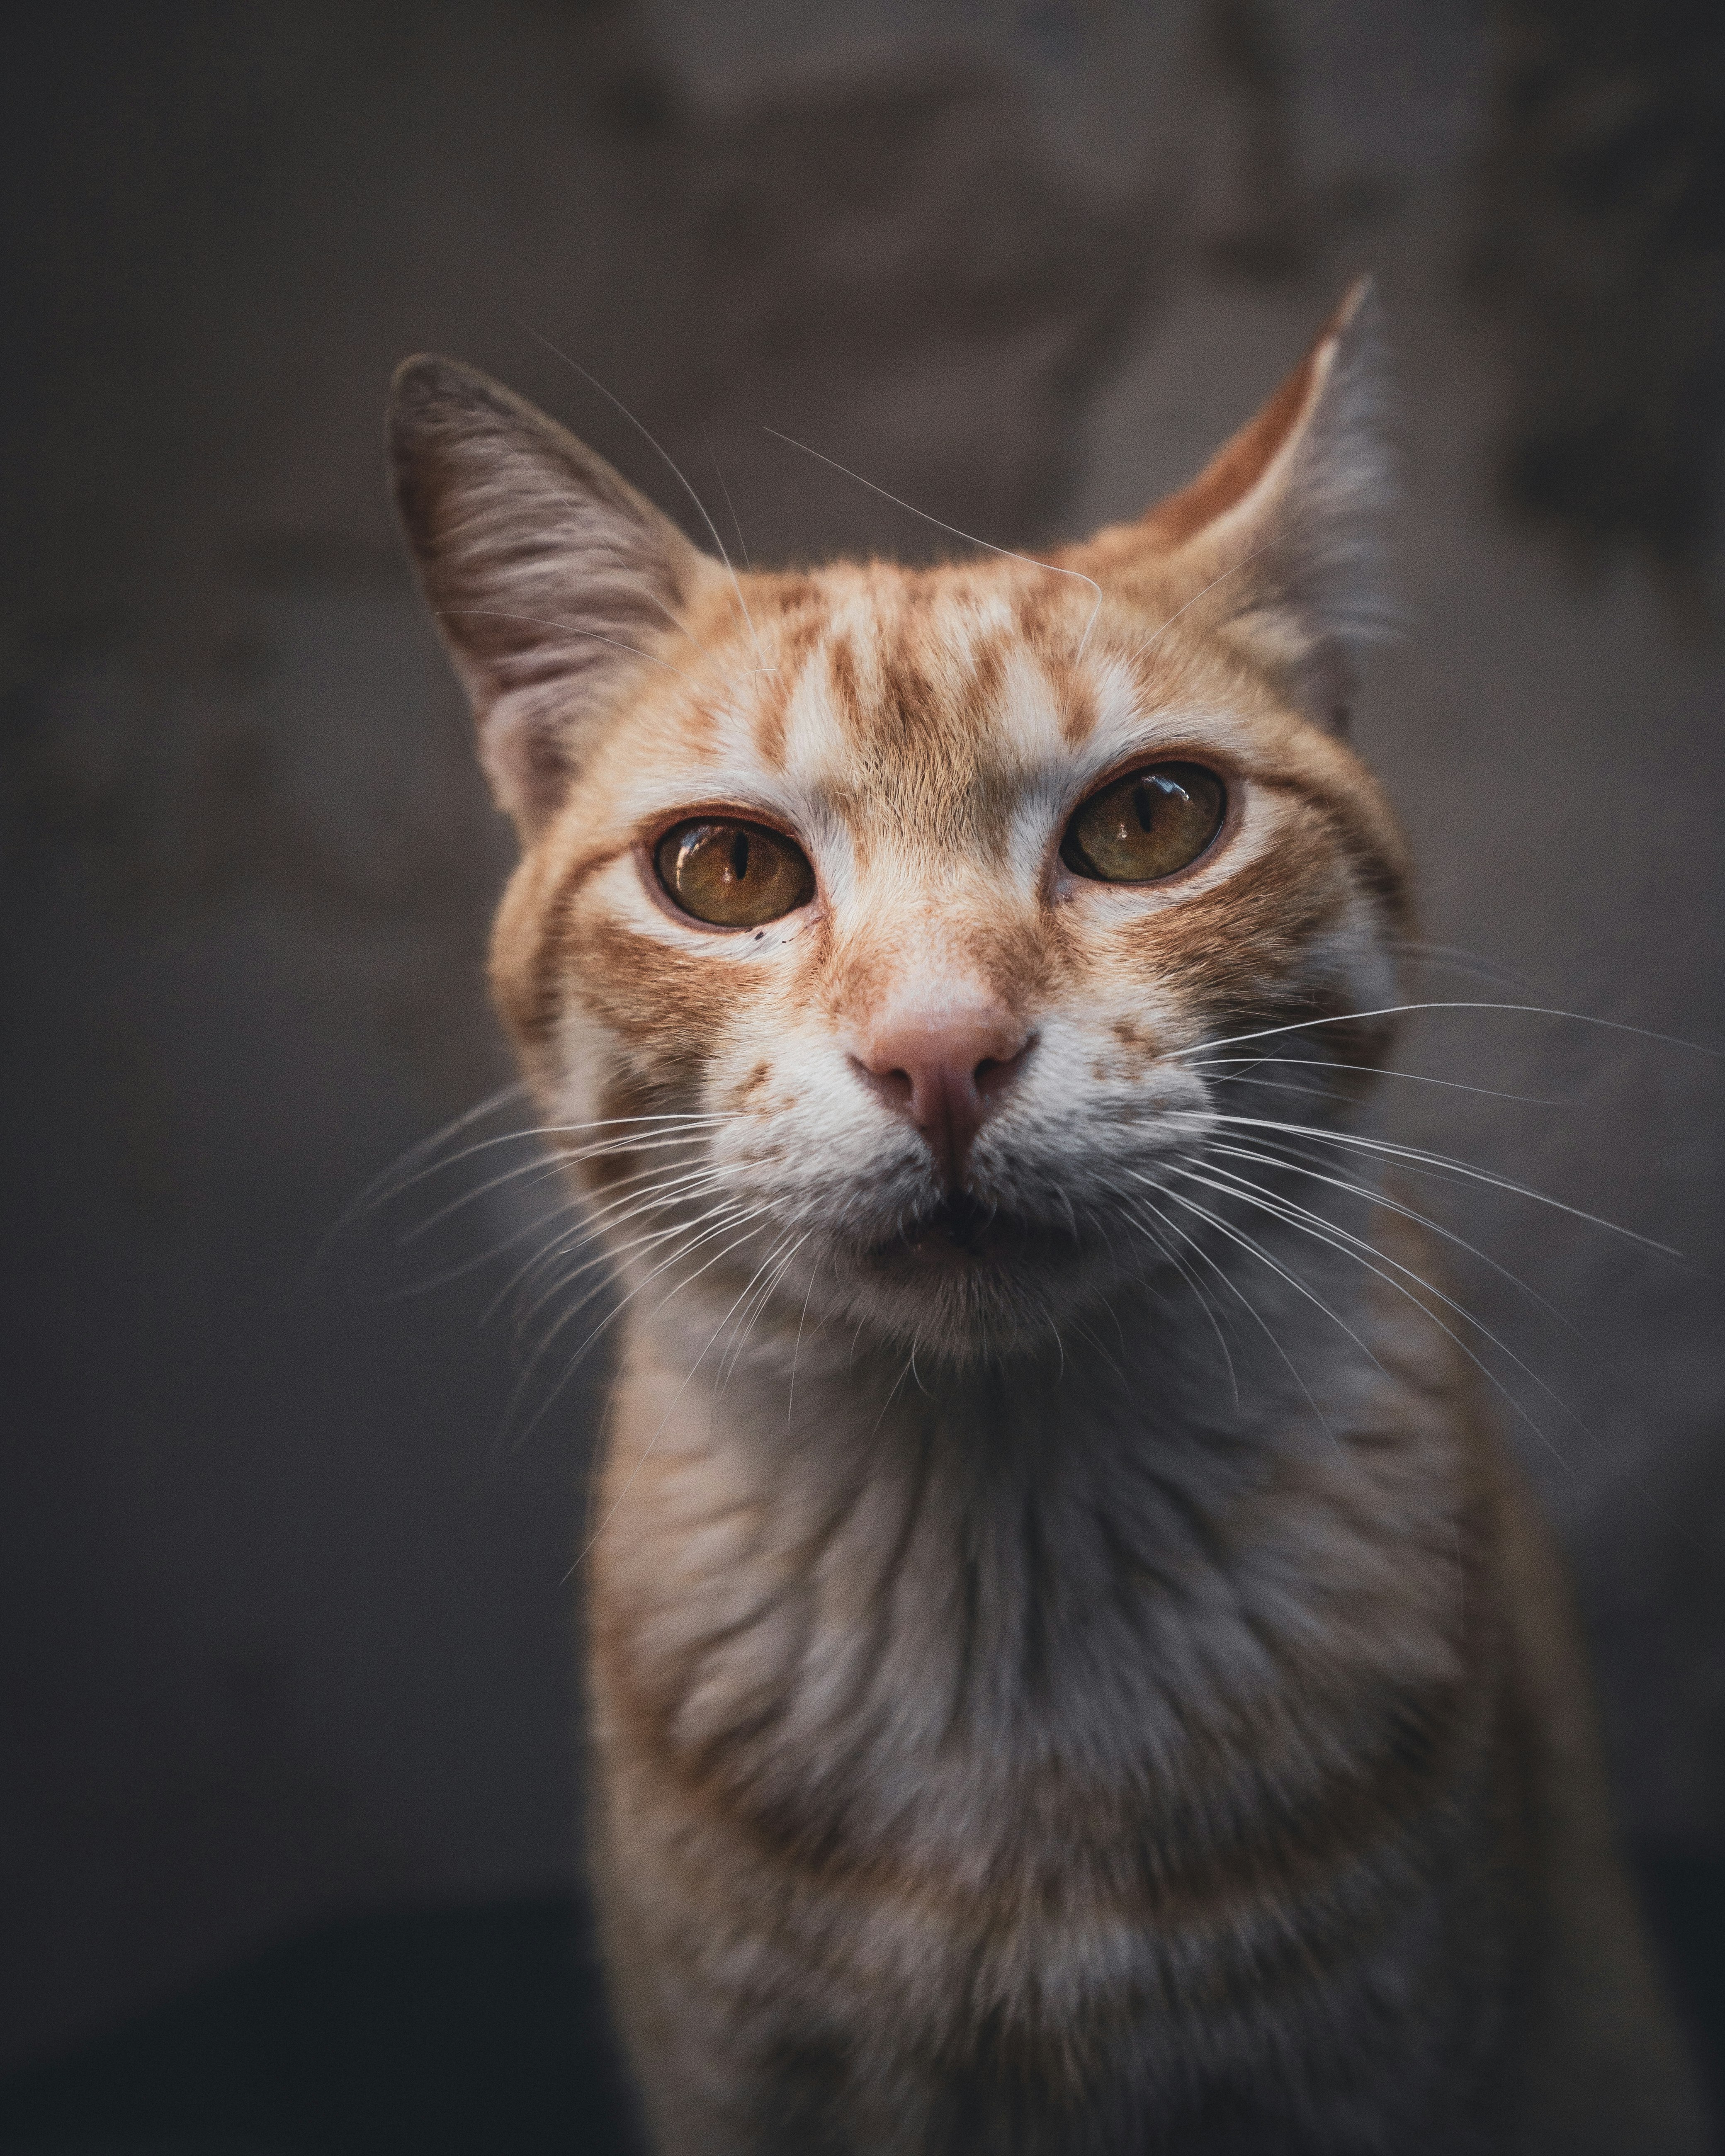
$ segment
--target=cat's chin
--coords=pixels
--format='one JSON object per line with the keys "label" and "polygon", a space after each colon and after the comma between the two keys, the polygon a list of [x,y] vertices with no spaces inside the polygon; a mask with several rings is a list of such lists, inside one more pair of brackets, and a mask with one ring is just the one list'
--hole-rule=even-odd
{"label": "cat's chin", "polygon": [[1067,1224],[1040,1221],[963,1194],[945,1200],[887,1236],[853,1246],[834,1270],[836,1287],[845,1305],[871,1330],[968,1361],[978,1353],[999,1353],[1009,1340],[1028,1348],[1086,1295],[1103,1254],[1086,1249]]}

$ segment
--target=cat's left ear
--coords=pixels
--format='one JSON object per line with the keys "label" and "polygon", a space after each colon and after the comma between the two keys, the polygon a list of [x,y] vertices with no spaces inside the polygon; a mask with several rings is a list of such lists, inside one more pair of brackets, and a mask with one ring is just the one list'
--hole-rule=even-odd
{"label": "cat's left ear", "polygon": [[1394,624],[1385,598],[1381,522],[1393,492],[1378,311],[1368,279],[1358,280],[1304,358],[1258,413],[1228,442],[1195,479],[1133,524],[1111,526],[1060,558],[1165,619],[1178,610],[1192,623],[1238,644],[1312,720],[1337,732],[1346,728],[1360,646],[1383,636]]}
{"label": "cat's left ear", "polygon": [[681,614],[711,567],[678,529],[597,454],[525,402],[472,367],[427,355],[403,363],[393,382],[387,430],[397,511],[429,603],[474,709],[481,759],[497,798],[529,841],[557,809],[598,732],[645,677],[675,662]]}

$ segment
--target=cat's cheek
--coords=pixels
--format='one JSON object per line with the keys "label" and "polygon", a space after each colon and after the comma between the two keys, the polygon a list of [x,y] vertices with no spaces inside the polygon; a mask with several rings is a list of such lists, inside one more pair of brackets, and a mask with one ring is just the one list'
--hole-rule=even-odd
{"label": "cat's cheek", "polygon": [[737,1006],[737,983],[703,953],[677,949],[608,913],[585,916],[572,923],[564,939],[564,954],[579,1001],[603,1025],[632,1048],[683,1064],[705,1061],[723,1040]]}
{"label": "cat's cheek", "polygon": [[727,1052],[716,1058],[706,1074],[702,1106],[723,1120],[712,1138],[715,1155],[759,1179],[763,1194],[801,1199],[814,1196],[826,1207],[880,1199],[881,1178],[911,1166],[919,1181],[924,1173],[920,1146],[900,1120],[887,1114],[860,1084],[825,1027],[812,1026],[793,1009],[781,1007],[765,1024],[741,1029]]}

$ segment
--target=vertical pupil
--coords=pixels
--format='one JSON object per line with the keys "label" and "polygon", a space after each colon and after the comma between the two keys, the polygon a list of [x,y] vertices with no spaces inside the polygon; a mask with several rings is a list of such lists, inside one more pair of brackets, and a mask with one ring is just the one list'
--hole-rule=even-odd
{"label": "vertical pupil", "polygon": [[1141,830],[1147,834],[1152,831],[1157,803],[1157,790],[1147,778],[1139,781],[1133,791],[1133,803]]}
{"label": "vertical pupil", "polygon": [[749,857],[749,840],[746,833],[739,830],[734,835],[731,848],[731,865],[734,879],[740,883],[747,875]]}

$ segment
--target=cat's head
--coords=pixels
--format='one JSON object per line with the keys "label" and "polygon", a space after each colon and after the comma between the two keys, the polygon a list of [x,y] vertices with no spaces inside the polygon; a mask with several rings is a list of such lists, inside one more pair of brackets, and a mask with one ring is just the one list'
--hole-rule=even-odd
{"label": "cat's head", "polygon": [[1353,649],[1377,622],[1373,522],[1386,489],[1368,294],[1358,289],[1276,395],[1193,483],[1145,516],[1036,562],[989,552],[929,569],[873,562],[741,577],[701,549],[583,446],[481,375],[438,358],[409,361],[398,376],[390,424],[398,502],[425,591],[475,707],[483,763],[524,844],[493,947],[495,991],[548,1123],[566,1129],[625,1261],[671,1284],[694,1276],[959,1355],[1029,1334],[1163,1262],[1185,1230],[1170,1168],[1199,1158],[1249,1062],[1294,1040],[1285,1075],[1311,1116],[1330,1117],[1377,1045],[1370,1026],[1318,1023],[1392,1002],[1392,949],[1406,899],[1404,851],[1380,792],[1343,739]]}

